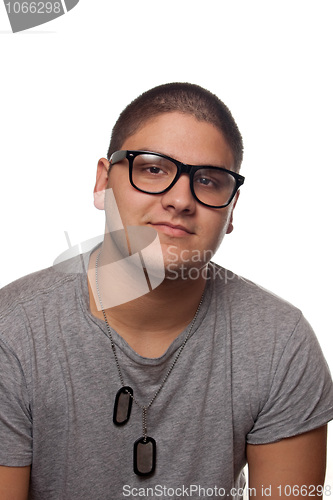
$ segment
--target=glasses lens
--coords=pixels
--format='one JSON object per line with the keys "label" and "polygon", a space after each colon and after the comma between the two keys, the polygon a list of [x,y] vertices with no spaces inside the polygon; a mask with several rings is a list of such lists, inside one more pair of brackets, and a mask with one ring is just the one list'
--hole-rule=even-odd
{"label": "glasses lens", "polygon": [[132,178],[134,185],[141,190],[151,193],[158,193],[168,188],[174,179],[177,173],[177,168],[175,164],[165,158],[151,154],[143,154],[135,157],[133,161]]}
{"label": "glasses lens", "polygon": [[196,171],[194,175],[193,184],[194,191],[198,199],[205,204],[213,206],[220,206],[228,204],[228,203],[232,196],[236,186],[236,180],[231,174],[217,168],[203,168]]}

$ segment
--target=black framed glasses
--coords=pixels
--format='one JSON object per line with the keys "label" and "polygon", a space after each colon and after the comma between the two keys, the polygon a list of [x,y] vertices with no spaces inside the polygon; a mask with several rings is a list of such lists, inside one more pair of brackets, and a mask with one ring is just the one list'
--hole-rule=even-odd
{"label": "black framed glasses", "polygon": [[229,205],[238,190],[246,178],[239,174],[221,167],[201,165],[187,165],[168,156],[158,153],[146,151],[121,150],[113,153],[110,159],[111,165],[121,162],[126,158],[129,164],[129,179],[132,186],[136,189],[144,193],[151,194],[162,194],[172,188],[178,180],[181,175],[185,173],[189,175],[191,193],[196,200],[203,205],[215,208],[223,208]]}

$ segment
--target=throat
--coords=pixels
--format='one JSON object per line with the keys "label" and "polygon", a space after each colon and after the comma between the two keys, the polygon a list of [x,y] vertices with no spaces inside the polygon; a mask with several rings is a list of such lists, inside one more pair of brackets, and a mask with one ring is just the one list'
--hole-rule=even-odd
{"label": "throat", "polygon": [[120,330],[116,329],[119,334],[138,355],[147,358],[159,358],[164,354],[175,339],[176,339],[186,326],[185,324],[183,328],[171,331],[150,333],[139,331]]}
{"label": "throat", "polygon": [[[155,325],[155,329],[149,320],[145,322],[135,321],[133,325],[126,324],[121,320],[119,321],[116,316],[112,314],[112,311],[106,311],[107,319],[111,328],[117,332],[136,353],[145,358],[159,358],[164,354],[172,343],[181,333],[187,326],[191,320],[176,324],[172,323],[169,328],[160,329],[160,325]],[[93,313],[95,317],[104,322],[103,312],[95,310]]]}
{"label": "throat", "polygon": [[[191,283],[191,290],[184,288],[172,288],[173,283],[167,282],[149,293],[131,301],[104,310],[100,298],[96,301],[96,296],[100,295],[97,286],[98,257],[90,258],[90,277],[88,277],[89,304],[92,315],[106,323],[107,327],[117,332],[138,355],[148,358],[158,358],[162,356],[173,342],[192,321],[197,312],[202,300],[205,286],[205,282],[199,282]],[[93,267],[94,259],[96,263]]]}

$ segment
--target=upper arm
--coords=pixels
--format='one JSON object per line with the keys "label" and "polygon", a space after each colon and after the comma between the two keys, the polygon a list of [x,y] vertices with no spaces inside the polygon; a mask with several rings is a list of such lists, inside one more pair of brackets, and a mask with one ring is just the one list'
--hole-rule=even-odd
{"label": "upper arm", "polygon": [[29,485],[30,475],[30,466],[22,467],[10,467],[0,466],[0,496],[1,500],[27,500],[28,496]]}
{"label": "upper arm", "polygon": [[[249,488],[255,488],[257,498],[265,498],[269,495],[272,500],[297,497],[308,498],[316,496],[319,490],[319,497],[321,492],[320,486],[324,484],[326,465],[326,453],[327,425],[306,433],[270,444],[254,445],[247,444],[247,455],[249,470]],[[296,492],[292,495],[293,487]],[[303,486],[302,493],[299,489]],[[298,487],[300,492],[297,495]]]}

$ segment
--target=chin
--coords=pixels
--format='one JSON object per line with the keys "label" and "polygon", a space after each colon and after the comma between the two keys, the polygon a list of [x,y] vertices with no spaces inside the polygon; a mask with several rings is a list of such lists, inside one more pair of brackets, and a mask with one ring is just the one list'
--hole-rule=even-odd
{"label": "chin", "polygon": [[195,281],[203,279],[207,279],[207,262],[170,262],[165,265],[165,279],[172,281]]}

